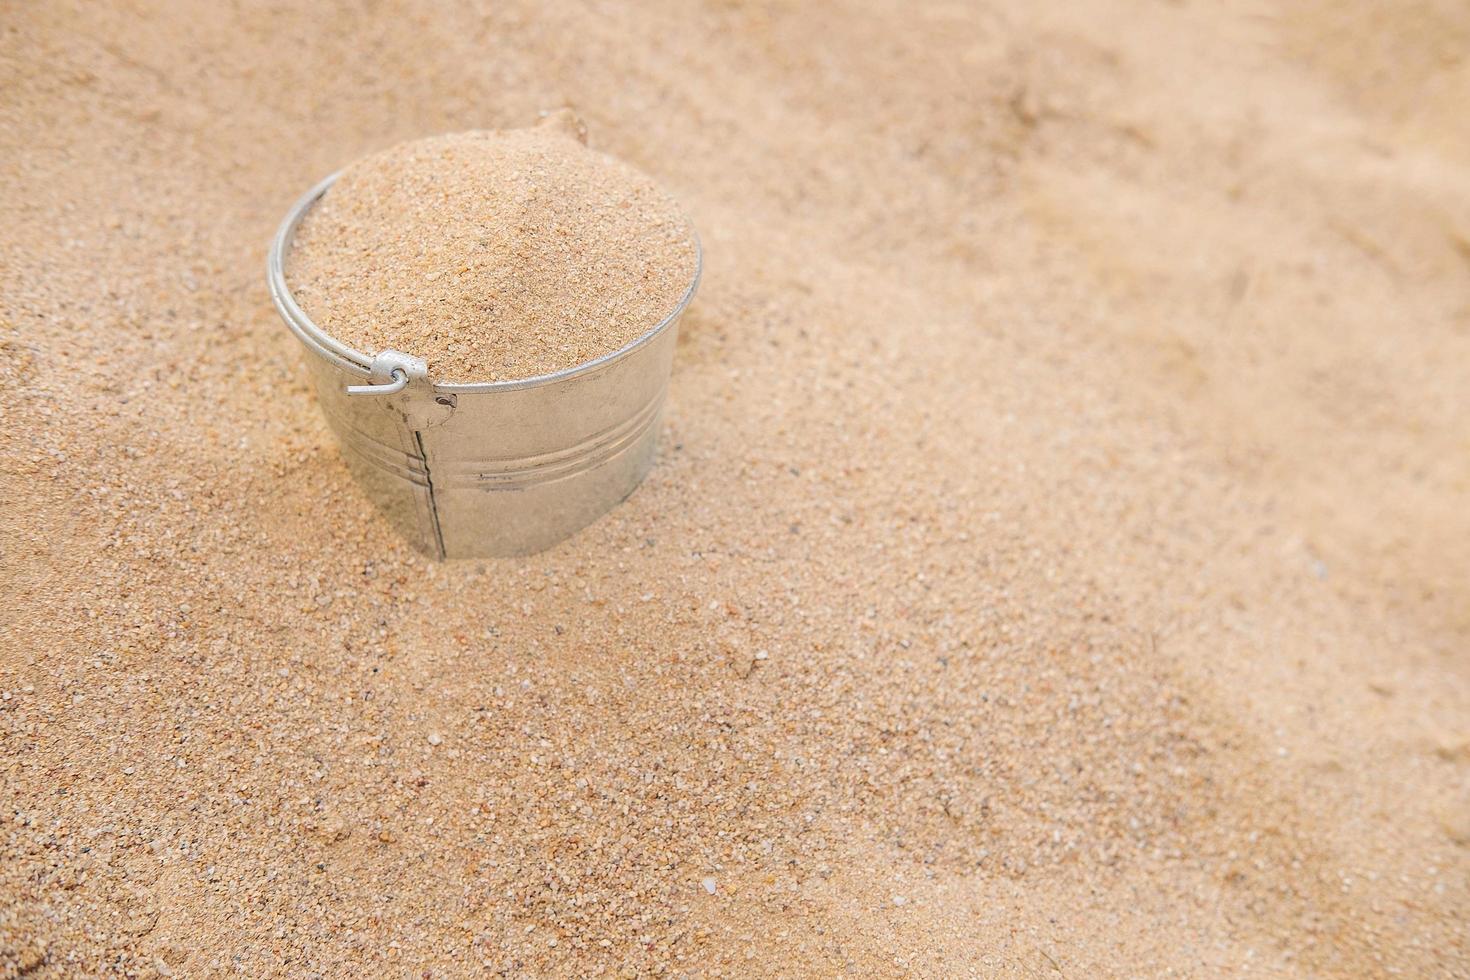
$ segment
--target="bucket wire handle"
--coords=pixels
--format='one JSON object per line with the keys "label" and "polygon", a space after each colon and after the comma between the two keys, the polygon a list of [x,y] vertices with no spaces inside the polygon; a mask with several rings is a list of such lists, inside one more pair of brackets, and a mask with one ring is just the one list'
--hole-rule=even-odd
{"label": "bucket wire handle", "polygon": [[384,384],[350,385],[345,387],[346,393],[350,395],[388,395],[395,394],[403,390],[408,385],[409,379],[408,373],[403,368],[394,368],[391,372],[392,381]]}
{"label": "bucket wire handle", "polygon": [[370,380],[374,383],[344,386],[348,396],[376,395],[390,396],[384,406],[399,413],[410,430],[416,432],[439,425],[454,413],[457,401],[455,394],[437,393],[429,379],[425,360],[391,349],[378,352],[370,366]]}

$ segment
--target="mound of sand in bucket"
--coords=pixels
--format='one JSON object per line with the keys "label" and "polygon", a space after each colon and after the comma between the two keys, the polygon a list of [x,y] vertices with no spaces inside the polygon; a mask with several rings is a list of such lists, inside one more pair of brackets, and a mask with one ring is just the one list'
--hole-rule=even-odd
{"label": "mound of sand in bucket", "polygon": [[400,144],[350,165],[300,222],[289,259],[287,277],[297,303],[325,333],[361,351],[397,349],[426,360],[435,381],[480,382],[528,378],[570,368],[623,347],[668,317],[679,306],[695,274],[698,250],[688,221],[670,196],[635,168],[585,145],[586,130],[572,113],[563,109],[531,128],[454,133]]}

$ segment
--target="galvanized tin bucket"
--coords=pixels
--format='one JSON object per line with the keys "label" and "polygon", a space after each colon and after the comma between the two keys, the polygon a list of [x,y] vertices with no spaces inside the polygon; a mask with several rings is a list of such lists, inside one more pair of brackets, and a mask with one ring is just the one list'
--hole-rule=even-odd
{"label": "galvanized tin bucket", "polygon": [[425,362],[409,353],[387,350],[371,356],[348,347],[319,329],[293,299],[285,278],[285,264],[299,221],[336,180],[335,173],[312,189],[289,212],[270,247],[267,276],[275,308],[308,351],[309,368],[322,409],[356,478],[391,522],[421,551],[442,558],[504,556],[539,551],[569,536],[615,506],[635,489],[651,467],[676,342],[677,322],[696,291],[701,264],[676,308],[661,322],[625,347],[589,362],[548,375],[503,382],[439,384],[431,382]]}

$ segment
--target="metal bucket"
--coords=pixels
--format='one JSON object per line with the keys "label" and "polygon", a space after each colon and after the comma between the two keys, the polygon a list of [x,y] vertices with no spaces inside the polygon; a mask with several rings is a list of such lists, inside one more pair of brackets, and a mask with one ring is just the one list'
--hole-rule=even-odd
{"label": "metal bucket", "polygon": [[586,363],[551,374],[510,381],[457,384],[433,384],[422,359],[389,349],[373,357],[346,346],[319,329],[293,300],[285,278],[285,261],[300,220],[336,180],[335,173],[312,189],[289,211],[270,248],[267,275],[272,298],[282,318],[304,345],[319,402],[357,479],[388,519],[421,551],[440,558],[503,556],[536,552],[564,539],[614,507],[636,488],[651,466],[676,343],[677,322],[695,293],[703,261],[697,252],[695,276],[675,309],[660,323],[623,348]]}

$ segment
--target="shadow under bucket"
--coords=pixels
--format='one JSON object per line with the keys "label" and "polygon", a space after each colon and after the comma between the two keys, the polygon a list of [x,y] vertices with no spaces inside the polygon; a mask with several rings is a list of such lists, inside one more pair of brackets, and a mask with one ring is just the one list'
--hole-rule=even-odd
{"label": "shadow under bucket", "polygon": [[286,260],[299,222],[337,178],[334,173],[307,193],[288,213],[269,250],[267,276],[272,299],[283,320],[307,349],[309,370],[323,411],[357,480],[391,523],[421,551],[440,558],[508,556],[539,551],[569,536],[614,507],[636,488],[651,467],[676,341],[678,320],[696,292],[703,261],[697,251],[695,274],[675,309],[661,322],[625,346],[599,358],[555,373],[507,382],[433,384],[424,361],[407,353],[387,349],[372,357],[345,345],[319,329],[294,301],[285,277]]}

